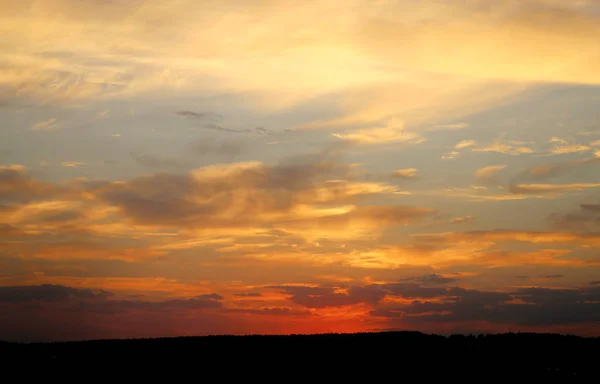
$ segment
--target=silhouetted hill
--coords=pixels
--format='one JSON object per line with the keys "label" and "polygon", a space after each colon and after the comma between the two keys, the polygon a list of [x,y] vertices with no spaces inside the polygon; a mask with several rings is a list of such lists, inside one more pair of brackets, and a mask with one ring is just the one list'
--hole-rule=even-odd
{"label": "silhouetted hill", "polygon": [[431,378],[477,378],[484,382],[501,378],[524,379],[564,378],[565,382],[592,377],[599,377],[600,338],[586,338],[553,334],[515,333],[471,336],[455,335],[447,337],[416,332],[383,332],[376,333],[272,336],[221,336],[189,337],[22,344],[0,342],[0,356],[6,367],[15,362],[26,362],[47,372],[65,372],[84,366],[106,369],[120,365],[147,372],[159,368],[181,370],[217,371],[221,380],[245,377],[249,379],[256,375],[274,378],[280,375],[293,379],[329,376],[337,380],[348,379],[391,380],[395,382],[411,381],[411,376],[427,383]]}

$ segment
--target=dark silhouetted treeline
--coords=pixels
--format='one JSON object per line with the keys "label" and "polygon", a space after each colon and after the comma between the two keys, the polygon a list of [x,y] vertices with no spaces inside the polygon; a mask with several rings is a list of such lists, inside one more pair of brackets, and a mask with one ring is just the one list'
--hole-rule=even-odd
{"label": "dark silhouetted treeline", "polygon": [[553,334],[515,333],[471,336],[454,335],[449,337],[412,332],[384,332],[377,333],[271,336],[219,336],[142,339],[20,344],[0,342],[0,357],[5,370],[24,364],[47,375],[73,373],[73,369],[91,369],[98,373],[118,367],[148,375],[157,370],[168,370],[179,373],[188,371],[203,378],[199,381],[226,381],[244,379],[250,381],[259,378],[284,382],[333,380],[403,382],[428,382],[433,379],[466,378],[495,383],[498,378],[520,381],[526,378],[535,380],[560,379],[562,383],[594,378],[600,380],[600,338],[586,338]]}

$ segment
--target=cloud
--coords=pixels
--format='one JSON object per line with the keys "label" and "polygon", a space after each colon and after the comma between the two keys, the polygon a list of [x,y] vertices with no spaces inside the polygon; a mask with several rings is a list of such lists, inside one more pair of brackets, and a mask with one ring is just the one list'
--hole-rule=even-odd
{"label": "cloud", "polygon": [[437,297],[442,296],[446,293],[446,288],[442,287],[426,287],[416,283],[395,283],[391,284],[384,284],[380,286],[386,290],[386,291],[395,296],[411,299],[418,298],[433,298]]}
{"label": "cloud", "polygon": [[221,301],[223,297],[217,294],[206,294],[190,298],[180,299],[169,299],[162,301],[119,300],[107,300],[91,304],[84,304],[80,309],[86,312],[95,312],[109,314],[125,313],[134,311],[153,312],[163,313],[167,311],[182,311],[186,312],[191,311],[220,308],[222,307]]}
{"label": "cloud", "polygon": [[262,294],[258,292],[245,292],[241,293],[238,293],[234,294],[234,296],[239,297],[262,297]]}
{"label": "cloud", "polygon": [[453,151],[447,154],[442,155],[442,160],[453,160],[459,157],[460,156],[460,152],[456,151]]}
{"label": "cloud", "polygon": [[477,145],[476,141],[474,140],[464,140],[457,143],[454,148],[457,149],[461,149]]}
{"label": "cloud", "polygon": [[11,166],[4,166],[0,167],[0,203],[29,202],[29,201],[47,199],[63,195],[67,195],[69,192],[68,188],[36,180],[30,177],[26,168],[19,165],[13,165]]}
{"label": "cloud", "polygon": [[[301,322],[292,327],[288,324],[291,318],[298,319],[307,318],[309,322],[303,325],[309,328],[318,326],[323,322],[329,327],[333,321],[316,315],[310,311],[290,307],[290,303],[281,300],[257,307],[228,306],[228,300],[219,294],[212,293],[181,297],[151,297],[99,290],[84,289],[55,285],[21,286],[0,287],[0,339],[14,341],[65,341],[99,339],[162,337],[171,336],[222,334],[292,333],[303,328]],[[246,305],[251,301],[236,301],[234,305]],[[337,319],[343,323],[347,321]]]}
{"label": "cloud", "polygon": [[457,130],[464,129],[469,127],[469,124],[463,122],[463,123],[446,124],[436,125],[431,127],[426,130],[430,131],[449,130]]}
{"label": "cloud", "polygon": [[510,192],[517,194],[533,194],[556,193],[576,191],[580,191],[584,190],[588,188],[593,188],[600,187],[600,183],[575,183],[571,184],[511,184],[509,187]]}
{"label": "cloud", "polygon": [[564,278],[564,275],[548,275],[543,277],[545,277],[545,278],[549,279]]}
{"label": "cloud", "polygon": [[47,131],[56,129],[60,127],[58,120],[55,118],[50,118],[50,119],[38,122],[33,125],[32,125],[31,129],[36,130],[42,130]]}
{"label": "cloud", "polygon": [[[326,98],[339,114],[321,125],[355,122],[373,125],[392,117],[402,118],[411,126],[462,128],[466,123],[443,123],[461,121],[459,117],[485,109],[529,87],[542,83],[597,84],[596,45],[588,38],[599,33],[595,14],[582,8],[532,1],[518,2],[503,0],[483,9],[480,2],[441,2],[430,0],[416,3],[408,1],[372,3],[364,0],[354,1],[350,9],[345,1],[299,3],[285,0],[275,5],[268,2],[249,4],[231,0],[211,6],[187,0],[171,5],[167,13],[159,0],[147,0],[143,7],[126,2],[112,2],[102,7],[70,0],[59,0],[32,7],[30,0],[17,7],[6,0],[0,4],[1,24],[5,26],[2,42],[7,48],[0,59],[2,93],[12,98],[24,98],[43,103],[70,103],[94,100],[146,98],[156,96],[194,98],[198,95],[237,95],[241,106],[264,111],[279,110]],[[534,56],[528,44],[514,44],[515,41],[536,41],[538,48]],[[189,118],[204,113],[181,109],[181,114]],[[244,36],[238,40],[225,42],[225,36]],[[53,50],[39,49],[40,41]],[[381,133],[370,133],[367,137],[377,136],[381,140]]]}
{"label": "cloud", "polygon": [[417,169],[413,168],[409,168],[405,169],[398,169],[393,171],[393,176],[402,179],[412,179],[416,178],[417,174]]}
{"label": "cloud", "polygon": [[397,143],[419,144],[424,142],[427,140],[417,133],[408,131],[405,130],[403,124],[392,120],[386,126],[363,129],[344,134],[333,133],[332,136],[354,143],[363,144],[374,144]]}
{"label": "cloud", "polygon": [[[380,308],[371,312],[372,316],[394,319],[396,324],[413,325],[428,323],[455,323],[475,321],[483,321],[493,324],[509,324],[535,326],[595,323],[600,320],[600,306],[598,302],[598,296],[600,292],[597,288],[585,289],[567,289],[525,288],[510,292],[492,292],[451,288],[446,292],[442,301],[417,301],[401,306],[385,308]],[[517,298],[523,303],[515,303],[511,301]]]}
{"label": "cloud", "polygon": [[464,217],[460,217],[454,218],[449,221],[449,223],[454,224],[461,224],[475,220],[476,218],[472,216],[468,216]]}
{"label": "cloud", "polygon": [[542,180],[550,177],[554,177],[565,174],[574,169],[591,165],[595,165],[596,163],[600,163],[600,158],[587,158],[585,159],[579,159],[568,161],[541,165],[529,168],[523,171],[513,179],[513,183],[520,180]]}
{"label": "cloud", "polygon": [[314,312],[308,311],[304,311],[294,310],[290,308],[282,307],[276,307],[272,308],[268,307],[264,307],[259,309],[248,309],[232,308],[224,309],[223,312],[238,314],[264,315],[275,316],[301,316],[299,317],[308,316],[315,316]]}
{"label": "cloud", "polygon": [[539,181],[555,177],[566,175],[576,170],[597,164],[600,160],[600,158],[585,158],[568,161],[540,165],[528,168],[518,174],[510,180],[509,190],[513,193],[527,194],[530,193],[556,193],[572,191],[578,191],[599,186],[597,183],[580,183],[558,184],[528,184],[532,181]]}
{"label": "cloud", "polygon": [[217,113],[213,112],[197,112],[184,110],[182,111],[178,111],[177,114],[183,116],[191,118],[198,119],[219,120],[223,118],[223,116]]}
{"label": "cloud", "polygon": [[574,153],[590,151],[591,147],[583,145],[571,143],[567,142],[567,141],[557,137],[553,137],[548,141],[556,145],[550,150],[550,154],[557,155]]}
{"label": "cloud", "polygon": [[509,155],[513,155],[530,154],[535,152],[531,148],[524,146],[522,143],[513,141],[503,142],[498,141],[488,146],[480,148],[473,148],[472,151],[475,152],[495,152]]}
{"label": "cloud", "polygon": [[464,242],[487,242],[512,241],[536,244],[561,244],[559,243],[586,245],[596,247],[600,245],[600,235],[596,233],[583,234],[564,232],[523,231],[496,230],[494,231],[450,232],[434,234],[424,234],[412,235],[413,238],[419,241],[438,243],[442,244]]}
{"label": "cloud", "polygon": [[[521,2],[499,1],[484,12],[474,12],[481,4],[477,2],[465,4],[427,2],[412,9],[428,6],[430,11],[417,14],[413,18],[417,19],[412,28],[400,28],[402,21],[406,22],[405,18],[395,12],[408,6],[403,2],[387,6],[384,14],[366,25],[365,44],[370,44],[371,50],[389,58],[409,55],[405,65],[435,72],[470,75],[476,77],[523,81],[550,81],[585,83],[591,82],[589,76],[594,64],[570,63],[561,55],[572,51],[574,46],[587,47],[592,51],[579,54],[579,58],[594,59],[598,51],[590,46],[591,42],[585,37],[598,33],[595,14],[578,9],[530,1]],[[540,48],[537,55],[531,55],[530,48],[527,44],[510,44],[523,38],[536,39]],[[431,60],[431,52],[438,52],[445,60]],[[550,67],[549,62],[560,63],[557,67]],[[570,70],[581,70],[578,74],[566,72]],[[432,20],[433,28],[424,20]],[[392,40],[398,45],[392,46]]]}
{"label": "cloud", "polygon": [[190,164],[185,162],[172,159],[165,158],[158,156],[150,154],[140,154],[132,152],[130,155],[137,163],[144,167],[152,169],[181,169],[190,168]]}
{"label": "cloud", "polygon": [[582,210],[587,211],[588,211],[600,214],[600,204],[581,204],[580,206]]}
{"label": "cloud", "polygon": [[589,282],[589,284],[594,285],[600,284],[600,280],[596,281]]}
{"label": "cloud", "polygon": [[497,175],[500,171],[506,167],[505,165],[496,165],[494,166],[489,166],[478,169],[475,173],[475,177],[481,182],[488,184],[498,184]]}
{"label": "cloud", "polygon": [[227,228],[258,228],[266,226],[302,232],[312,228],[319,228],[330,236],[345,231],[349,235],[360,228],[375,230],[383,226],[403,224],[426,217],[433,210],[417,207],[391,206],[360,206],[355,203],[364,196],[393,192],[395,188],[385,184],[361,181],[352,175],[354,167],[335,163],[332,159],[316,157],[305,160],[293,161],[272,166],[254,162],[216,165],[198,169],[186,174],[172,174],[160,173],[140,177],[124,182],[99,183],[87,191],[106,204],[118,208],[125,217],[140,225],[173,227],[190,229]]}
{"label": "cloud", "polygon": [[416,281],[422,284],[437,284],[441,285],[453,283],[457,282],[458,280],[457,278],[449,277],[433,273],[435,274],[430,274],[416,277],[403,279],[409,281]]}
{"label": "cloud", "polygon": [[507,192],[503,192],[497,193],[484,186],[474,185],[468,188],[445,188],[434,190],[427,190],[419,191],[419,194],[429,196],[441,196],[445,198],[458,198],[470,201],[483,203],[491,201],[504,201],[523,200],[529,198],[550,198],[554,195],[539,195],[531,194],[527,195],[521,194],[515,194]]}
{"label": "cloud", "polygon": [[342,290],[338,293],[335,288],[323,287],[295,286],[291,285],[289,286],[272,286],[267,288],[278,289],[286,294],[290,295],[289,300],[299,305],[309,308],[321,308],[347,306],[363,303],[368,303],[373,304],[382,300],[386,293],[377,287],[367,287],[353,286]]}
{"label": "cloud", "polygon": [[205,129],[225,132],[236,133],[254,133],[262,135],[270,135],[274,134],[274,132],[263,127],[257,127],[253,129],[240,129],[228,128],[214,122],[223,119],[223,116],[217,113],[211,112],[202,112],[184,111],[180,111],[176,114],[204,123],[204,124],[199,126]]}
{"label": "cloud", "polygon": [[600,226],[600,206],[596,204],[580,204],[580,210],[568,213],[553,213],[548,216],[548,220],[557,227],[569,230],[581,230],[588,231],[595,226]]}
{"label": "cloud", "polygon": [[[210,244],[220,252],[237,252],[253,247],[254,251],[245,253],[253,256],[259,248],[271,253],[278,247],[283,258],[292,245],[278,242],[264,246],[263,232],[278,231],[305,241],[317,242],[321,239],[356,241],[380,235],[385,229],[417,222],[432,216],[435,211],[429,208],[406,205],[362,205],[366,198],[381,195],[391,195],[397,190],[393,185],[371,181],[355,165],[340,163],[332,152],[282,160],[279,164],[268,165],[258,162],[219,164],[200,168],[184,173],[159,172],[127,180],[111,181],[77,179],[59,184],[41,182],[30,178],[23,167],[13,166],[0,168],[0,204],[5,207],[5,213],[0,212],[0,224],[10,224],[31,236],[40,236],[41,244],[7,245],[14,250],[19,247],[22,257],[43,259],[83,257],[133,260],[137,258],[156,257],[177,249],[188,249]],[[48,236],[67,236],[57,244],[47,243]],[[147,166],[162,167],[162,163],[150,162]],[[246,240],[235,246],[231,243],[242,238]],[[121,242],[130,239],[126,246]]]}
{"label": "cloud", "polygon": [[80,289],[57,285],[45,284],[34,286],[10,286],[0,287],[0,303],[17,303],[40,302],[56,302],[74,300],[104,299],[112,295],[110,293],[102,290]]}
{"label": "cloud", "polygon": [[335,153],[322,153],[287,159],[272,165],[255,162],[222,164],[199,168],[187,173],[154,173],[126,180],[110,181],[78,179],[57,184],[41,182],[29,177],[25,169],[19,166],[3,167],[0,171],[0,209],[0,221],[4,234],[15,236],[15,242],[4,244],[0,251],[3,255],[13,254],[24,260],[125,260],[129,262],[160,258],[168,254],[198,248],[233,258],[268,260],[278,263],[329,264],[339,262],[336,250],[345,242],[351,255],[341,263],[362,267],[370,263],[377,268],[389,264],[385,257],[364,259],[365,254],[356,253],[350,246],[380,237],[386,230],[419,222],[433,216],[435,210],[419,206],[363,203],[370,197],[386,195],[392,197],[396,189],[393,185],[373,181],[354,165],[339,162]]}
{"label": "cloud", "polygon": [[81,165],[85,165],[86,163],[75,161],[71,162],[62,162],[61,165],[65,167],[68,167],[73,168],[77,167]]}
{"label": "cloud", "polygon": [[72,309],[82,309],[89,312],[102,312],[113,313],[133,310],[152,311],[209,309],[210,308],[220,308],[223,297],[217,294],[205,294],[183,299],[169,299],[161,301],[148,301],[111,299],[115,294],[102,290],[75,288],[59,285],[43,284],[41,285],[0,287],[0,303],[20,304],[34,302],[63,303],[72,305]]}

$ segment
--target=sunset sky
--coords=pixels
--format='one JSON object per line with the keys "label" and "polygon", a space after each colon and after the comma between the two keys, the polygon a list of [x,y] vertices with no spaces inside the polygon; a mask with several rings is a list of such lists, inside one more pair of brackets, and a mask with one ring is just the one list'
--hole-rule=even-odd
{"label": "sunset sky", "polygon": [[217,334],[267,334],[410,330],[444,334],[526,331],[600,335],[600,0],[547,0],[0,0],[0,340],[37,341]]}

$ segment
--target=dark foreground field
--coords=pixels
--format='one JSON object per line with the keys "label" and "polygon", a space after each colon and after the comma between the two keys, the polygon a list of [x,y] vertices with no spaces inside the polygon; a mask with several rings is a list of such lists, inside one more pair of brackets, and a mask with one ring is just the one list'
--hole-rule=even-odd
{"label": "dark foreground field", "polygon": [[21,344],[0,342],[0,358],[5,372],[18,368],[22,374],[37,373],[49,375],[86,372],[82,378],[86,381],[108,370],[119,368],[118,374],[135,372],[141,376],[168,371],[178,375],[186,371],[194,376],[193,381],[264,381],[292,382],[301,381],[348,381],[421,382],[428,383],[432,380],[462,378],[475,379],[482,382],[495,382],[499,379],[521,380],[534,379],[536,383],[548,379],[558,379],[562,382],[599,382],[600,378],[600,338],[584,338],[551,334],[511,334],[445,337],[414,332],[384,332],[378,333],[276,336],[219,336],[48,343]]}

